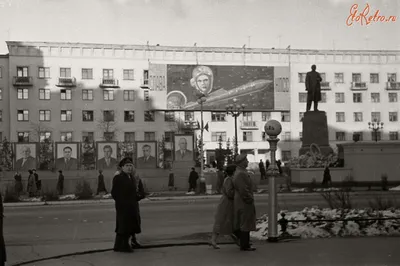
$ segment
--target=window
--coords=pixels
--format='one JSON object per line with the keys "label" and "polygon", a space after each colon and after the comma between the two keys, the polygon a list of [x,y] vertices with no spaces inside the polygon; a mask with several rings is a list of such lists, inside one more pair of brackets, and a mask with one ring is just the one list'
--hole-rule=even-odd
{"label": "window", "polygon": [[379,103],[380,101],[380,93],[371,93],[371,102],[375,103]]}
{"label": "window", "polygon": [[213,112],[211,113],[212,117],[212,121],[215,122],[225,122],[226,120],[226,113],[222,112]]}
{"label": "window", "polygon": [[93,89],[83,89],[82,92],[82,100],[93,100]]}
{"label": "window", "polygon": [[124,142],[135,142],[135,132],[124,132]]}
{"label": "window", "polygon": [[344,103],[345,101],[345,94],[343,93],[335,93],[335,103]]}
{"label": "window", "polygon": [[336,112],[336,122],[345,122],[345,113],[343,112]]}
{"label": "window", "polygon": [[304,103],[307,102],[307,93],[301,92],[299,94],[299,101],[300,103]]}
{"label": "window", "polygon": [[40,142],[44,142],[45,140],[49,140],[50,142],[51,138],[51,132],[47,132],[48,131],[44,132],[40,132],[39,136],[39,140]]}
{"label": "window", "polygon": [[284,162],[288,162],[291,158],[291,151],[289,150],[282,150],[282,159],[280,159]]}
{"label": "window", "polygon": [[155,139],[155,132],[144,132],[144,140],[147,141],[154,141]]}
{"label": "window", "polygon": [[68,121],[72,121],[72,110],[61,110],[61,121],[65,122]]}
{"label": "window", "polygon": [[302,141],[303,132],[299,132],[299,140]]}
{"label": "window", "polygon": [[72,140],[72,132],[61,132],[60,134],[60,138],[61,142],[71,142]]}
{"label": "window", "polygon": [[345,136],[345,132],[336,132],[336,140],[339,141],[344,141],[346,140]]}
{"label": "window", "polygon": [[[0,110],[0,122],[2,122],[2,110]],[[0,137],[0,142],[2,142],[2,139]]]}
{"label": "window", "polygon": [[82,79],[93,79],[93,69],[89,68],[82,68]]}
{"label": "window", "polygon": [[17,113],[17,120],[20,121],[29,121],[29,110],[18,110]]}
{"label": "window", "polygon": [[153,111],[145,111],[144,114],[144,121],[147,122],[154,122],[155,120],[155,112]]}
{"label": "window", "polygon": [[390,82],[397,82],[397,77],[396,73],[388,73],[387,76],[387,81]]}
{"label": "window", "polygon": [[19,142],[29,142],[29,137],[30,133],[28,132],[17,132],[18,143]]}
{"label": "window", "polygon": [[227,133],[225,132],[211,132],[211,141],[214,142],[218,142],[220,138],[221,136],[221,138],[224,143],[227,139]]}
{"label": "window", "polygon": [[185,121],[190,121],[194,120],[194,112],[190,111],[185,111],[184,115],[185,117],[184,116]]}
{"label": "window", "polygon": [[398,94],[396,93],[390,93],[388,94],[389,102],[398,102]]}
{"label": "window", "polygon": [[82,132],[82,141],[84,142],[88,141],[89,142],[94,142],[94,132],[84,132],[86,131]]}
{"label": "window", "polygon": [[298,77],[299,83],[305,83],[306,75],[306,73],[298,73]]}
{"label": "window", "polygon": [[65,78],[70,78],[71,76],[71,68],[60,68],[60,77]]}
{"label": "window", "polygon": [[381,139],[381,132],[376,132],[372,131],[371,134],[371,140],[377,141],[375,140],[380,141]]}
{"label": "window", "polygon": [[242,115],[242,120],[245,121],[250,121],[254,120],[252,118],[252,112],[243,112]]}
{"label": "window", "polygon": [[30,76],[28,74],[28,67],[17,67],[17,77],[26,77]]}
{"label": "window", "polygon": [[114,99],[114,91],[112,90],[103,90],[103,97],[104,101],[113,101]]}
{"label": "window", "polygon": [[394,131],[396,132],[389,132],[389,140],[398,140],[399,139],[398,136],[398,132]]}
{"label": "window", "polygon": [[28,89],[18,89],[17,92],[17,99],[24,99],[24,100],[29,98]]}
{"label": "window", "polygon": [[281,115],[281,121],[284,122],[290,122],[290,112],[282,112]]}
{"label": "window", "polygon": [[39,100],[50,100],[51,98],[51,96],[50,89],[39,89]]}
{"label": "window", "polygon": [[70,89],[62,89],[60,90],[61,100],[71,100],[72,96],[72,90]]}
{"label": "window", "polygon": [[322,92],[321,95],[321,103],[326,103],[327,101],[327,96],[325,92]]}
{"label": "window", "polygon": [[124,90],[123,95],[124,101],[134,101],[135,99],[135,91],[133,90]]}
{"label": "window", "polygon": [[353,137],[355,135],[359,135],[359,141],[363,141],[363,132],[353,132]]}
{"label": "window", "polygon": [[335,83],[344,83],[344,74],[342,73],[335,73],[334,75]]}
{"label": "window", "polygon": [[304,114],[304,112],[299,112],[299,122],[303,122]]}
{"label": "window", "polygon": [[354,118],[354,122],[362,122],[363,120],[363,113],[361,112],[354,112],[353,114]]}
{"label": "window", "polygon": [[361,74],[359,73],[353,73],[352,76],[352,82],[360,83],[361,81]]}
{"label": "window", "polygon": [[104,132],[103,134],[103,138],[107,141],[109,141],[113,140],[115,136],[114,132]]}
{"label": "window", "polygon": [[283,132],[282,136],[281,134],[282,141],[290,141],[291,139],[291,132],[289,131],[285,132]]}
{"label": "window", "polygon": [[124,122],[134,122],[135,120],[135,112],[131,110],[132,111],[124,111]]}
{"label": "window", "polygon": [[271,120],[271,112],[262,112],[262,121],[267,121]]}
{"label": "window", "polygon": [[91,111],[86,110],[82,111],[82,121],[94,121],[94,111]]}
{"label": "window", "polygon": [[356,103],[361,103],[362,101],[362,94],[360,93],[353,93],[353,102]]}
{"label": "window", "polygon": [[165,132],[164,138],[165,142],[173,142],[173,140],[174,132],[170,131],[169,132]]}
{"label": "window", "polygon": [[379,122],[381,121],[381,117],[380,112],[372,112],[371,114],[371,118],[372,122]]}
{"label": "window", "polygon": [[143,85],[148,85],[149,83],[149,71],[147,70],[143,70]]}
{"label": "window", "polygon": [[165,122],[174,122],[175,120],[175,113],[172,111],[166,111],[165,114]]}
{"label": "window", "polygon": [[49,110],[39,110],[39,121],[50,121],[51,119],[51,111]]}
{"label": "window", "polygon": [[0,88],[0,100],[2,100],[2,92],[3,92],[2,88]]}
{"label": "window", "polygon": [[103,120],[106,122],[110,122],[114,121],[114,111],[112,110],[105,110],[107,111],[103,111]]}
{"label": "window", "polygon": [[113,79],[114,77],[113,72],[114,74],[113,69],[103,69],[103,79]]}
{"label": "window", "polygon": [[392,122],[397,122],[398,120],[398,113],[396,112],[389,112],[389,121]]}
{"label": "window", "polygon": [[379,74],[377,73],[370,73],[370,83],[379,83]]}
{"label": "window", "polygon": [[39,67],[38,70],[38,77],[42,79],[45,78],[50,78],[50,68],[48,67]]}
{"label": "window", "polygon": [[254,132],[251,131],[243,131],[243,141],[248,142],[249,142],[253,141],[253,137],[252,133]]}
{"label": "window", "polygon": [[123,79],[126,80],[134,80],[134,70],[132,69],[124,69],[123,72]]}

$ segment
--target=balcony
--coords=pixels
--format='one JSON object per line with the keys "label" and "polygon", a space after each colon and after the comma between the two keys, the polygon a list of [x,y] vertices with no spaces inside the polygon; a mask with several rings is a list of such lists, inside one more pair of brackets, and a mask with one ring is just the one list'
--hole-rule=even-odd
{"label": "balcony", "polygon": [[76,85],[76,79],[73,77],[59,77],[58,79],[58,83],[55,85],[58,87],[75,87]]}
{"label": "balcony", "polygon": [[102,79],[101,82],[100,87],[103,88],[119,88],[119,83],[117,79]]}
{"label": "balcony", "polygon": [[149,79],[145,78],[147,79],[141,79],[140,87],[143,89],[147,89],[151,88],[149,86]]}
{"label": "balcony", "polygon": [[13,85],[16,86],[33,86],[33,80],[31,76],[26,76],[28,77],[13,77]]}
{"label": "balcony", "polygon": [[255,121],[241,121],[241,125],[240,127],[241,129],[254,130],[258,130],[257,122]]}
{"label": "balcony", "polygon": [[324,81],[326,82],[322,82],[320,83],[321,89],[322,90],[331,90],[330,86],[330,82],[328,82]]}
{"label": "balcony", "polygon": [[368,87],[367,86],[366,82],[352,82],[351,90],[367,90]]}
{"label": "balcony", "polygon": [[386,89],[389,90],[400,90],[400,82],[387,82],[386,85]]}

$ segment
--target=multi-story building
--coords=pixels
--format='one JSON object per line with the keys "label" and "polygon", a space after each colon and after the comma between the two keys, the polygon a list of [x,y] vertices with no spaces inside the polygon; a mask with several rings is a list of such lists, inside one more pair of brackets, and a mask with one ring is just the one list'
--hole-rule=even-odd
{"label": "multi-story building", "polygon": [[[204,131],[204,142],[208,161],[214,159],[219,137],[232,142],[235,134],[234,118],[225,112],[225,108],[235,96],[240,103],[247,103],[244,111],[237,120],[239,150],[248,151],[251,162],[269,157],[263,126],[271,118],[281,122],[283,128],[276,157],[285,161],[292,155],[297,155],[302,131],[301,116],[305,109],[305,73],[310,70],[311,64],[316,64],[323,77],[323,101],[319,108],[327,112],[331,144],[351,139],[352,132],[363,132],[363,140],[372,140],[367,121],[382,120],[385,124],[381,139],[398,141],[398,103],[400,51],[344,51],[189,47],[63,43],[33,42],[7,42],[9,55],[0,58],[1,73],[0,82],[1,96],[0,105],[1,114],[0,133],[14,142],[36,141],[51,137],[54,141],[110,140],[129,141],[160,140],[164,135],[167,142],[172,142],[172,133],[183,133],[202,119],[199,106],[191,108],[195,103],[191,81],[193,69],[200,65],[209,66],[213,73],[213,82],[214,89],[203,108],[203,121],[208,124],[208,131]],[[259,83],[263,84],[262,91],[252,91]],[[195,136],[199,137],[199,130],[195,129]]]}

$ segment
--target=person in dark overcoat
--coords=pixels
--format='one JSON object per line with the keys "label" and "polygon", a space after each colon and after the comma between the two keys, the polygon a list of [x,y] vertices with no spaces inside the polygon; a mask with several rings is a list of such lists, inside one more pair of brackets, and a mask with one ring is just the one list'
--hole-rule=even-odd
{"label": "person in dark overcoat", "polygon": [[197,180],[199,179],[199,175],[198,174],[195,170],[195,168],[190,168],[193,170],[190,173],[188,183],[189,183],[189,187],[188,192],[194,191],[195,193],[197,186]]}
{"label": "person in dark overcoat", "polygon": [[17,171],[14,176],[15,182],[15,191],[17,194],[19,198],[20,195],[23,191],[22,177],[20,173],[18,172],[20,171]]}
{"label": "person in dark overcoat", "polygon": [[331,185],[331,178],[330,171],[328,166],[326,166],[324,170],[322,185],[325,186]]}
{"label": "person in dark overcoat", "polygon": [[106,194],[107,194],[107,190],[105,184],[103,172],[102,170],[99,170],[98,183],[97,195],[103,192]]}
{"label": "person in dark overcoat", "polygon": [[221,248],[217,244],[218,235],[231,235],[233,232],[233,202],[234,196],[233,175],[236,169],[236,165],[228,165],[226,169],[226,176],[223,183],[221,190],[222,195],[219,202],[215,216],[215,218],[212,235],[211,242],[210,244],[216,249]]}
{"label": "person in dark overcoat", "polygon": [[129,244],[130,237],[135,234],[141,233],[139,209],[138,208],[138,197],[136,180],[132,173],[134,167],[131,158],[123,158],[119,164],[121,168],[120,174],[114,175],[111,194],[115,202],[116,216],[116,227],[115,231],[116,235],[113,251],[118,252],[133,252],[133,250]]}
{"label": "person in dark overcoat", "polygon": [[[141,179],[137,173],[135,168],[134,166],[132,173],[132,175],[135,179],[136,183],[137,203],[138,217],[139,225],[141,228],[141,222],[140,209],[139,202],[146,197],[146,193],[145,192],[143,183]],[[131,248],[134,249],[142,247],[142,246],[138,240],[136,235],[139,233],[135,233],[131,235]]]}
{"label": "person in dark overcoat", "polygon": [[263,162],[261,158],[259,164],[259,169],[261,176],[261,180],[266,179],[266,170]]}
{"label": "person in dark overcoat", "polygon": [[6,250],[4,238],[3,225],[4,214],[3,199],[1,193],[0,194],[0,230],[1,235],[0,236],[0,266],[4,266],[7,258],[6,254]]}
{"label": "person in dark overcoat", "polygon": [[312,65],[311,67],[312,71],[308,72],[307,72],[306,76],[305,83],[307,94],[307,100],[306,111],[310,111],[312,102],[314,103],[314,111],[318,111],[318,102],[321,101],[321,87],[320,83],[322,79],[320,75],[316,70],[316,65]]}
{"label": "person in dark overcoat", "polygon": [[235,162],[237,167],[233,179],[233,183],[235,188],[234,203],[234,233],[240,240],[240,249],[244,251],[253,251],[256,249],[250,246],[250,231],[256,231],[256,211],[254,201],[253,186],[253,182],[246,169],[248,165],[247,154],[241,154],[236,157]]}
{"label": "person in dark overcoat", "polygon": [[64,175],[62,174],[62,170],[59,170],[59,175],[57,183],[57,189],[58,195],[63,195],[64,183]]}

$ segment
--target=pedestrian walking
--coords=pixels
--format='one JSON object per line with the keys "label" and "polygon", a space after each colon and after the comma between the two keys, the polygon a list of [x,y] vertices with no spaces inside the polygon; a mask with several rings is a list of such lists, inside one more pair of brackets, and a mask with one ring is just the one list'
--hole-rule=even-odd
{"label": "pedestrian walking", "polygon": [[237,167],[233,178],[233,182],[235,190],[234,199],[234,233],[240,240],[240,249],[243,251],[253,251],[256,249],[250,246],[250,231],[256,231],[256,211],[254,201],[253,186],[253,182],[246,169],[248,165],[247,154],[241,154],[236,157],[235,162]]}
{"label": "pedestrian walking", "polygon": [[7,261],[5,242],[4,239],[3,224],[4,214],[3,199],[1,193],[0,194],[0,233],[1,233],[0,238],[0,266],[5,266],[5,262]]}
{"label": "pedestrian walking", "polygon": [[219,168],[217,172],[217,181],[216,190],[218,194],[221,194],[224,182],[225,177],[225,173],[224,173],[223,169]]}
{"label": "pedestrian walking", "polygon": [[211,241],[211,245],[216,249],[220,248],[217,243],[217,239],[219,235],[231,235],[233,232],[233,204],[234,194],[235,190],[233,184],[233,175],[235,171],[236,167],[235,165],[228,165],[226,169],[226,176],[224,180],[223,185],[221,189],[222,195],[218,204],[216,212]]}
{"label": "pedestrian walking", "polygon": [[259,168],[259,169],[261,176],[261,180],[267,179],[266,178],[266,170],[264,166],[264,164],[262,160],[263,159],[260,159]]}
{"label": "pedestrian walking", "polygon": [[191,169],[192,171],[190,173],[188,183],[189,183],[189,187],[188,192],[192,192],[190,191],[196,192],[197,184],[197,180],[199,179],[199,175],[198,174],[195,170],[196,169],[192,167]]}
{"label": "pedestrian walking", "polygon": [[331,178],[330,171],[328,166],[327,164],[324,170],[322,185],[325,186],[331,186]]}
{"label": "pedestrian walking", "polygon": [[270,161],[267,159],[266,158],[265,167],[266,171],[267,171],[270,165]]}
{"label": "pedestrian walking", "polygon": [[29,174],[27,187],[27,191],[29,195],[29,197],[34,197],[36,195],[37,189],[35,179],[35,177],[32,170],[28,170]]}
{"label": "pedestrian walking", "polygon": [[39,191],[41,190],[41,180],[39,180],[39,175],[37,173],[36,169],[34,169],[32,170],[35,178],[35,181],[38,192]]}
{"label": "pedestrian walking", "polygon": [[276,164],[278,168],[279,173],[281,176],[283,172],[282,169],[281,164],[282,164],[281,160],[277,160],[276,163]]}
{"label": "pedestrian walking", "polygon": [[57,171],[59,172],[58,180],[57,185],[57,191],[59,195],[63,195],[64,183],[64,176],[62,172],[62,170]]}
{"label": "pedestrian walking", "polygon": [[120,173],[114,176],[111,194],[115,202],[116,216],[116,227],[115,231],[116,235],[113,251],[118,252],[133,252],[133,250],[129,244],[130,237],[135,234],[141,233],[139,210],[138,209],[138,197],[136,180],[132,174],[134,168],[132,160],[129,158],[123,158],[119,164],[121,168]]}
{"label": "pedestrian walking", "polygon": [[170,191],[173,190],[174,190],[174,173],[172,168],[170,168],[170,171],[168,181],[168,187]]}
{"label": "pedestrian walking", "polygon": [[14,176],[15,182],[15,186],[14,184],[15,191],[18,197],[20,196],[20,195],[23,191],[22,177],[20,173],[18,172],[20,171],[17,171]]}
{"label": "pedestrian walking", "polygon": [[97,195],[101,194],[99,193],[103,193],[107,194],[107,192],[104,179],[103,171],[101,170],[99,170],[98,182]]}

